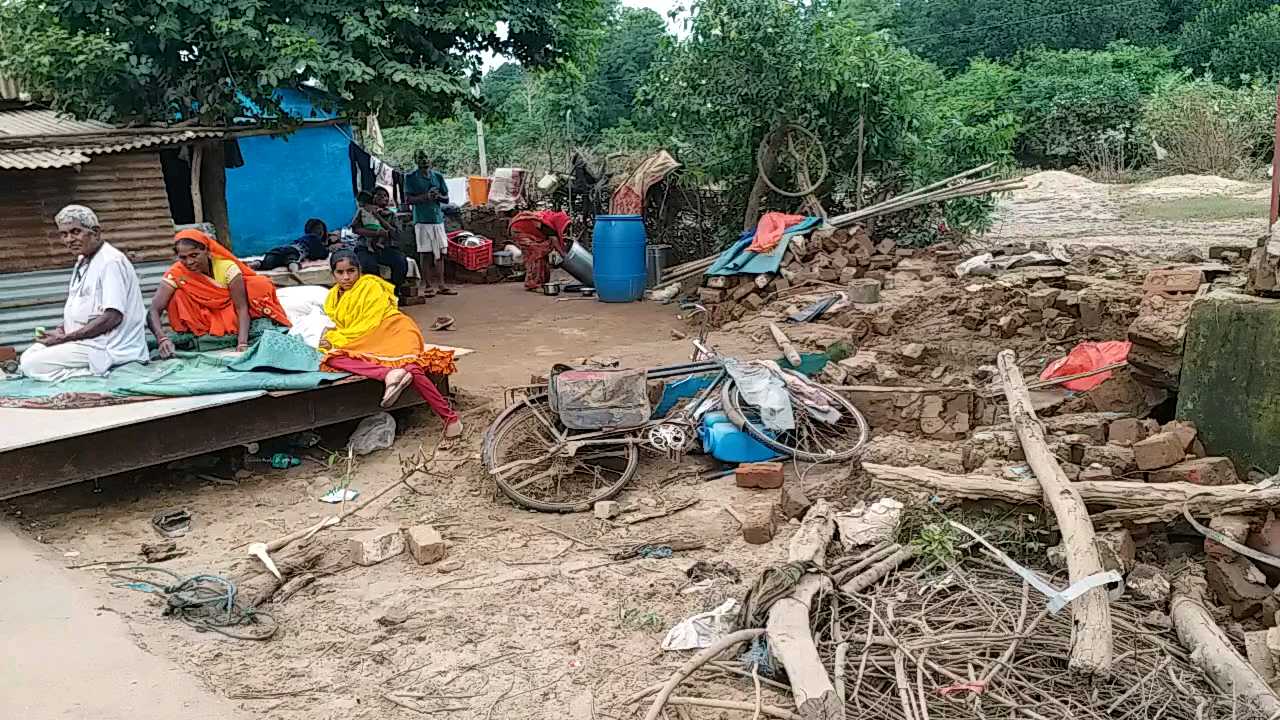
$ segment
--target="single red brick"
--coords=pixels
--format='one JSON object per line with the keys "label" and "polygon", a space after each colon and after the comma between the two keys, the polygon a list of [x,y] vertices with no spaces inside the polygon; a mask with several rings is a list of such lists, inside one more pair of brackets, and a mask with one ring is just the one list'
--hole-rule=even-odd
{"label": "single red brick", "polygon": [[1140,470],[1154,470],[1168,467],[1182,461],[1185,455],[1182,438],[1171,432],[1163,432],[1144,440],[1135,443],[1133,447],[1135,462]]}
{"label": "single red brick", "polygon": [[751,513],[742,527],[743,539],[750,544],[766,544],[773,539],[775,532],[775,522],[772,508]]}
{"label": "single red brick", "polygon": [[1220,457],[1210,457],[1187,460],[1167,468],[1150,472],[1148,482],[1156,483],[1179,482],[1187,482],[1199,485],[1211,486],[1236,484],[1238,480],[1234,467],[1229,459]]}
{"label": "single red brick", "polygon": [[784,479],[784,464],[777,462],[763,462],[759,463],[748,463],[739,465],[735,472],[735,478],[737,486],[745,488],[774,489],[782,487]]}
{"label": "single red brick", "polygon": [[1148,434],[1142,420],[1135,418],[1123,418],[1112,421],[1109,426],[1107,442],[1118,446],[1130,447],[1146,438]]}

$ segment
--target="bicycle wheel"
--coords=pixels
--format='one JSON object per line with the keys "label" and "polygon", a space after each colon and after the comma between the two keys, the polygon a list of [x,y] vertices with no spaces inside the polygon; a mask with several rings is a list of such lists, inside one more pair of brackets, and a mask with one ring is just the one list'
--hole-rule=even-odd
{"label": "bicycle wheel", "polygon": [[566,431],[549,405],[546,395],[531,398],[504,411],[486,431],[482,460],[485,467],[505,495],[521,506],[544,512],[579,512],[591,510],[595,502],[616,496],[632,478],[638,466],[639,450],[627,437],[600,438],[608,442],[582,447],[570,457],[566,451],[557,451],[557,434]]}
{"label": "bicycle wheel", "polygon": [[767,431],[759,416],[758,410],[744,400],[735,383],[731,379],[725,382],[721,390],[721,404],[730,421],[764,445],[782,454],[809,462],[832,462],[852,459],[863,449],[869,437],[869,429],[864,417],[852,403],[835,391],[818,384],[813,384],[840,412],[841,418],[835,423],[825,423],[800,410],[802,403],[794,394],[790,393],[796,421],[796,428],[782,433]]}

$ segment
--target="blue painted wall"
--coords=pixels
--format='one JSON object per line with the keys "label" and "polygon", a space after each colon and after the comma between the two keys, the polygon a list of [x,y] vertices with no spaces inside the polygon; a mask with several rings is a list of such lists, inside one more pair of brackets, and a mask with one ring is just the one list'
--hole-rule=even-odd
{"label": "blue painted wall", "polygon": [[[226,171],[228,213],[235,254],[242,256],[256,255],[278,245],[287,244],[301,235],[306,219],[319,216],[333,230],[348,224],[355,212],[348,148],[352,131],[348,124],[332,126],[304,127],[285,137],[257,136],[241,138],[239,142],[245,165]],[[305,119],[328,119],[335,116],[315,106],[307,94],[292,90],[281,90],[277,92],[288,114]]]}

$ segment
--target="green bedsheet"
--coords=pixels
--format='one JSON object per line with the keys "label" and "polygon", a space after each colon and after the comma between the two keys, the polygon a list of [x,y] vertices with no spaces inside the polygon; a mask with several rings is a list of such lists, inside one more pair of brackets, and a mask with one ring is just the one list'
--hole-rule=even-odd
{"label": "green bedsheet", "polygon": [[[345,377],[345,373],[323,372],[319,370],[321,354],[298,339],[270,330],[265,332],[242,355],[184,352],[180,350],[172,360],[154,360],[148,364],[132,363],[114,368],[107,377],[82,377],[55,383],[45,383],[22,378],[0,381],[0,405],[38,407],[48,400],[62,398],[57,407],[68,407],[101,405],[106,398],[117,398],[123,401],[140,397],[181,397],[232,392],[305,390]],[[75,402],[74,398],[83,398],[83,404]]]}

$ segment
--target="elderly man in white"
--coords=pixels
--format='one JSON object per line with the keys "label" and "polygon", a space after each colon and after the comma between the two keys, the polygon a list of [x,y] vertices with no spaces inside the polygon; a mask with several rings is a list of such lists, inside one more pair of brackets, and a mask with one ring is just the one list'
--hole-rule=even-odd
{"label": "elderly man in white", "polygon": [[135,270],[125,255],[102,239],[99,220],[93,211],[84,206],[70,205],[60,210],[55,219],[62,240],[77,259],[72,275],[61,326],[37,335],[37,342],[20,355],[20,373],[37,381],[56,382],[70,378],[90,375],[105,376],[113,367],[132,362],[147,362],[149,358],[145,335],[146,310]]}

